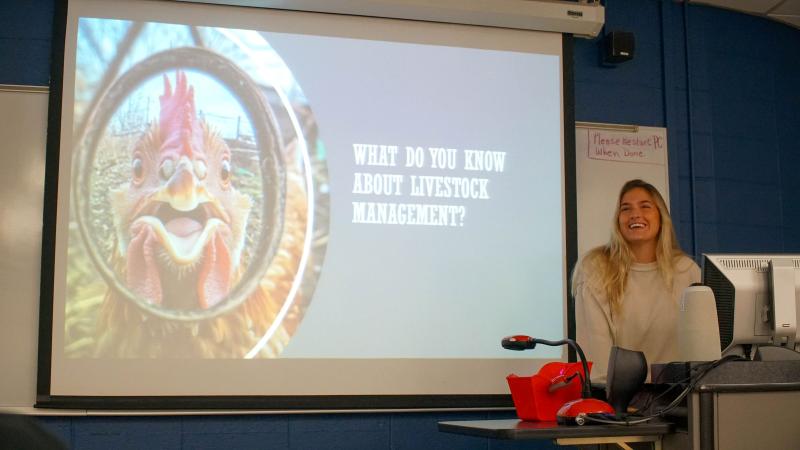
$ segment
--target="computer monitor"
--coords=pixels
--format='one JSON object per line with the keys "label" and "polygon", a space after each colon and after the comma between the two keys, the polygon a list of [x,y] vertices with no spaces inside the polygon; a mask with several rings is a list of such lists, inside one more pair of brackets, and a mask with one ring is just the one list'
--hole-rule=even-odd
{"label": "computer monitor", "polygon": [[768,348],[779,347],[797,351],[800,338],[798,332],[800,293],[800,255],[762,254],[703,254],[702,283],[711,288],[714,294],[719,322],[720,342],[723,355],[732,354],[753,355],[752,351],[760,347]]}

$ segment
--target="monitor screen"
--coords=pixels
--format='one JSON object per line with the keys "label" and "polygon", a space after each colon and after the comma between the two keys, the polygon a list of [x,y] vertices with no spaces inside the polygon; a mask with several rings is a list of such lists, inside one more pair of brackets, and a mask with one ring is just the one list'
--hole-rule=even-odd
{"label": "monitor screen", "polygon": [[340,406],[447,406],[452,399],[494,396],[491,401],[508,402],[505,375],[532,372],[545,361],[565,359],[565,349],[545,347],[523,355],[501,349],[501,337],[521,332],[554,339],[566,337],[567,266],[570,193],[565,136],[564,38],[560,34],[459,25],[172,2],[74,0],[67,11],[60,112],[55,113],[61,145],[48,150],[48,174],[59,181],[47,204],[54,205],[52,260],[44,259],[43,329],[40,402],[70,406],[70,399],[101,398],[106,406],[121,398],[153,397],[155,407],[174,407],[169,398],[207,399],[257,397],[268,407],[286,407],[299,398],[325,399],[306,406]]}

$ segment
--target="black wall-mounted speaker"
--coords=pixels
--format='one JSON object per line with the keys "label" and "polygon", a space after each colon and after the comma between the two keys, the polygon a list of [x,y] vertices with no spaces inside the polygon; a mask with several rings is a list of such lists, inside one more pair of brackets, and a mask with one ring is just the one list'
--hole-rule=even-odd
{"label": "black wall-mounted speaker", "polygon": [[635,37],[632,32],[616,31],[610,31],[603,37],[603,62],[607,64],[616,64],[630,60],[634,57],[635,45]]}

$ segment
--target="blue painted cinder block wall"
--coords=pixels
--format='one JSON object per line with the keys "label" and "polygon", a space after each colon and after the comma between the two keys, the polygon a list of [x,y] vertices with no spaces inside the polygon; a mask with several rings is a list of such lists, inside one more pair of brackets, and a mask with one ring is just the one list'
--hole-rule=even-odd
{"label": "blue painted cinder block wall", "polygon": [[[636,38],[636,58],[612,68],[599,66],[598,40],[575,40],[575,120],[667,127],[670,153],[670,193],[673,215],[683,248],[695,256],[703,252],[800,252],[800,89],[800,30],[756,17],[702,6],[689,6],[669,0],[607,0],[606,5],[606,30],[634,31]],[[116,417],[43,417],[38,420],[75,449],[315,449],[479,449],[554,448],[549,442],[526,443],[497,441],[438,433],[436,421],[513,417],[510,412],[444,412],[440,413],[397,413],[298,415],[240,415]],[[51,28],[55,0],[0,0],[0,84],[46,85],[49,80]]]}
{"label": "blue painted cinder block wall", "polygon": [[575,96],[576,120],[668,127],[671,208],[683,249],[697,257],[704,252],[799,252],[800,248],[800,96],[800,30],[761,18],[705,6],[689,6],[674,1],[607,0],[606,30],[634,31],[636,38],[636,54],[633,60],[612,68],[600,67],[596,43],[578,40],[575,47]]}

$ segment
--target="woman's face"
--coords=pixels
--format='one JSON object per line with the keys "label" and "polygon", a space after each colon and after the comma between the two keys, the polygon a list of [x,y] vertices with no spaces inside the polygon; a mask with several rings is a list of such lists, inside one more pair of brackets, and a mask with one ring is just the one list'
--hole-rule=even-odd
{"label": "woman's face", "polygon": [[626,192],[622,197],[620,204],[620,210],[618,218],[618,223],[620,231],[625,241],[631,244],[656,243],[660,229],[661,223],[661,219],[659,211],[655,201],[648,191],[642,188],[637,187]]}

